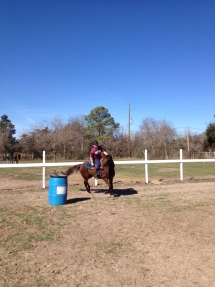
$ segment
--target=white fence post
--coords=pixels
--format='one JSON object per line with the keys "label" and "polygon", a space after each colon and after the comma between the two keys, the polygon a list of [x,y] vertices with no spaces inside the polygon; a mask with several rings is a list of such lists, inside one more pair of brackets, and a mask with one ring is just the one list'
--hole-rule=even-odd
{"label": "white fence post", "polygon": [[95,186],[99,185],[98,184],[98,179],[95,179]]}
{"label": "white fence post", "polygon": [[182,163],[183,158],[182,153],[182,149],[180,149],[180,180],[183,181],[183,161]]}
{"label": "white fence post", "polygon": [[[149,164],[145,163],[145,181],[148,185],[148,165]],[[147,149],[145,149],[145,161],[147,161]]]}
{"label": "white fence post", "polygon": [[[42,169],[42,184],[44,190],[45,188],[45,165],[44,165]],[[43,164],[45,164],[45,155],[45,151],[43,151]]]}

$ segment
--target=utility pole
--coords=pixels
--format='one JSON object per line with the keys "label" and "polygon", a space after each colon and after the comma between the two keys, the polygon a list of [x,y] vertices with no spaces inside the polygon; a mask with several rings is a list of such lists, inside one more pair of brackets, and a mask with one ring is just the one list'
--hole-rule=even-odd
{"label": "utility pole", "polygon": [[189,145],[189,130],[187,126],[186,129],[187,141],[187,145],[188,155],[189,153],[190,148]]}
{"label": "utility pole", "polygon": [[129,102],[128,111],[128,153],[129,159],[131,157],[130,146],[130,104]]}

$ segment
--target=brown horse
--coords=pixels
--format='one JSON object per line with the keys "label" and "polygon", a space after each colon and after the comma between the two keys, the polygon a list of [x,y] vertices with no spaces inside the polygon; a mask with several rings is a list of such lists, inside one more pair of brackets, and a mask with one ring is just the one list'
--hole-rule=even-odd
{"label": "brown horse", "polygon": [[[104,193],[110,193],[110,195],[114,195],[113,190],[113,178],[115,175],[115,165],[114,163],[111,155],[104,155],[103,158],[102,165],[99,172],[100,177],[102,178],[109,187],[109,191]],[[74,172],[75,171],[79,171],[81,174],[84,180],[84,184],[88,193],[91,193],[90,188],[90,186],[88,180],[94,176],[96,175],[96,169],[94,168],[90,168],[86,167],[86,164],[90,165],[89,164],[88,162],[84,162],[84,163],[72,166],[65,172],[61,172],[64,174],[68,176]]]}
{"label": "brown horse", "polygon": [[13,159],[14,163],[17,163],[18,164],[21,158],[21,156],[20,152],[15,152],[13,155]]}

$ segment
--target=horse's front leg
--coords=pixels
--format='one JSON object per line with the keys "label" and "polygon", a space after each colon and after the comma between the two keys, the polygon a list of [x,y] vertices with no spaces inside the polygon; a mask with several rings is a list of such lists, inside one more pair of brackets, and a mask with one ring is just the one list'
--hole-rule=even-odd
{"label": "horse's front leg", "polygon": [[105,191],[105,194],[108,194],[110,191],[109,181],[107,177],[103,177],[102,179],[104,180],[107,185],[108,185],[109,189],[108,191]]}
{"label": "horse's front leg", "polygon": [[90,188],[90,184],[89,186],[88,180],[84,180],[84,184],[88,193],[91,193]]}
{"label": "horse's front leg", "polygon": [[109,190],[104,192],[106,193],[104,194],[108,194],[109,192],[110,195],[114,195],[113,190],[113,185],[112,181],[114,181],[112,179],[104,178],[103,179],[108,186],[109,188]]}

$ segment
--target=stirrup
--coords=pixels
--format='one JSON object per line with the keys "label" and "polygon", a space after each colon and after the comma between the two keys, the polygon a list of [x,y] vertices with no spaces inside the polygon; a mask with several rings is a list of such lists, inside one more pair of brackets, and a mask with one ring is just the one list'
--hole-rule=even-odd
{"label": "stirrup", "polygon": [[94,177],[96,179],[101,179],[100,172],[98,171]]}

